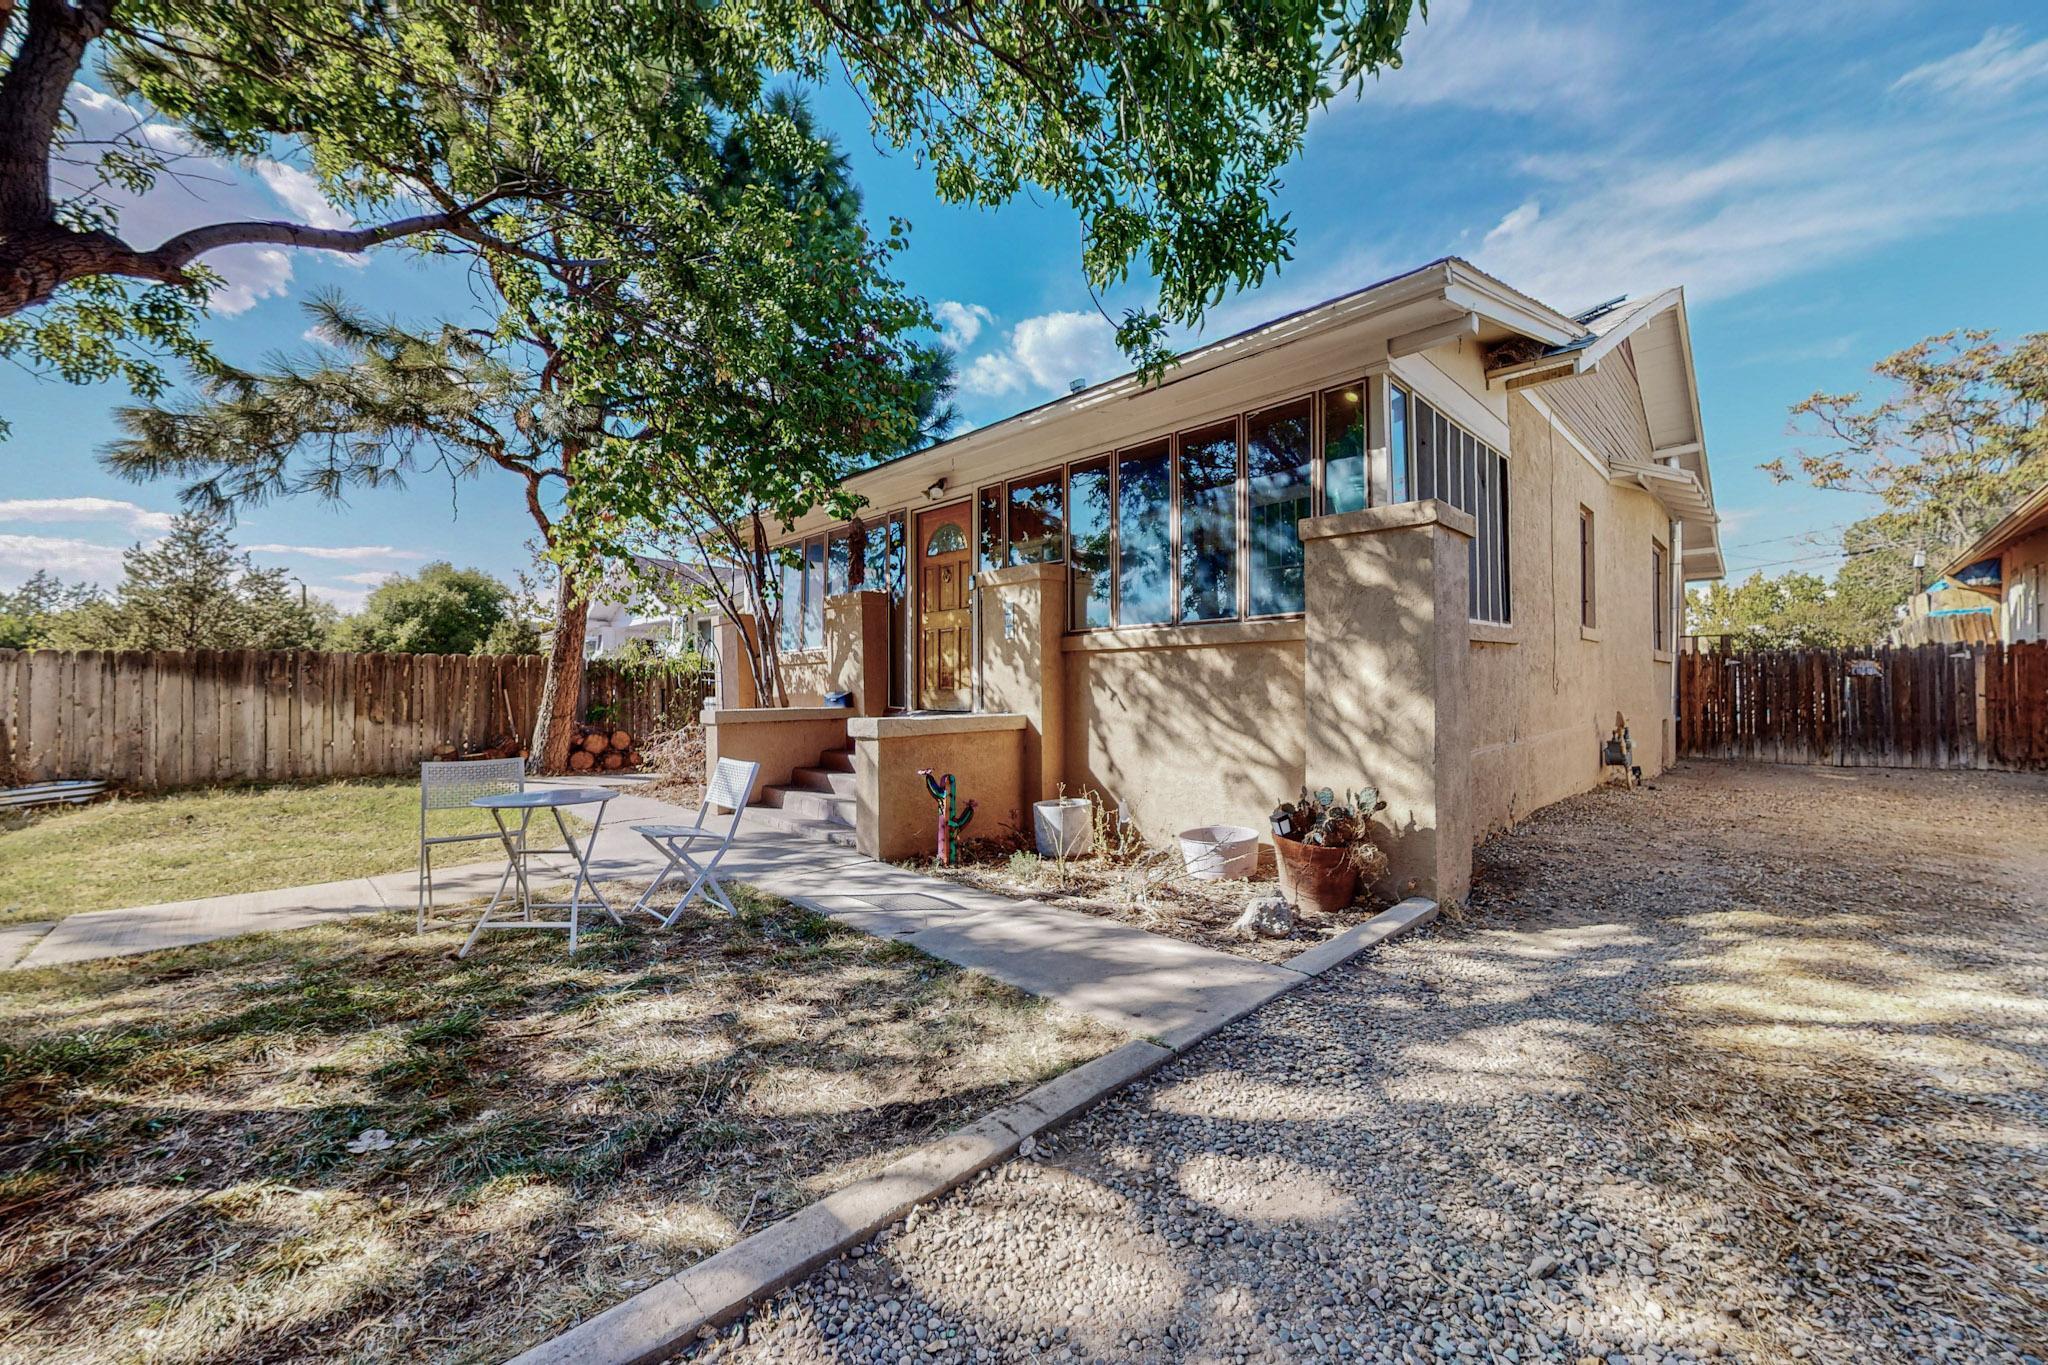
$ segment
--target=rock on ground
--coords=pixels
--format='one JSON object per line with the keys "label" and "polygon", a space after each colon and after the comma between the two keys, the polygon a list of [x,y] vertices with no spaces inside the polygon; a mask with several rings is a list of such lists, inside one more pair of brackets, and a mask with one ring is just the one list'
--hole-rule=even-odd
{"label": "rock on ground", "polygon": [[1928,1361],[2039,1361],[2048,1332],[2048,1143],[2048,981],[2048,782],[2032,777],[1693,765],[1642,790],[1596,792],[1549,809],[1484,848],[1479,883],[1462,920],[1395,944],[1262,1010],[1050,1139],[786,1291],[688,1353],[704,1361]]}

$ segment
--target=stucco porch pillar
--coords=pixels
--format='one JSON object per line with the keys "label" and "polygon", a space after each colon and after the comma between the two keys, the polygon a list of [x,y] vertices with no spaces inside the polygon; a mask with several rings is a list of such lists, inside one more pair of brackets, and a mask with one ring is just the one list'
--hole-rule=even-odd
{"label": "stucco porch pillar", "polygon": [[1028,802],[1056,797],[1064,776],[1062,759],[1065,749],[1065,704],[1063,639],[1068,575],[1065,564],[1030,564],[983,572],[978,578],[980,711],[1021,715],[1026,722],[1023,740],[1023,786]]}
{"label": "stucco porch pillar", "polygon": [[824,605],[824,628],[826,663],[824,691],[846,691],[852,695],[852,710],[864,716],[878,716],[887,713],[889,597],[883,592],[855,591],[828,598]]}
{"label": "stucco porch pillar", "polygon": [[1389,804],[1378,819],[1390,831],[1388,894],[1422,894],[1443,901],[1468,894],[1471,868],[1470,754],[1465,669],[1468,652],[1468,544],[1476,530],[1471,515],[1431,499],[1306,520],[1299,524],[1305,552],[1306,782],[1342,790],[1371,783]]}
{"label": "stucco porch pillar", "polygon": [[756,618],[750,614],[741,615],[738,625],[721,613],[714,627],[714,647],[717,659],[716,704],[719,709],[744,709],[759,706],[758,686],[747,653],[747,644],[756,638]]}

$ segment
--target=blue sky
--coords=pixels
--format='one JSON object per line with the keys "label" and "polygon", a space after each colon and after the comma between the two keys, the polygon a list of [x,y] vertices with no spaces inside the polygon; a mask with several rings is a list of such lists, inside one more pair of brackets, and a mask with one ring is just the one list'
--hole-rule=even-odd
{"label": "blue sky", "polygon": [[[2048,10],[2036,5],[1918,4],[1895,0],[1824,0],[1701,6],[1439,1],[1407,41],[1405,67],[1316,116],[1304,156],[1285,172],[1281,200],[1298,234],[1294,258],[1261,288],[1226,301],[1204,330],[1211,338],[1454,252],[1562,309],[1681,284],[1688,290],[1708,441],[1731,574],[1756,566],[1828,568],[1832,531],[1864,510],[1847,496],[1772,486],[1756,465],[1796,448],[1786,408],[1811,391],[1865,387],[1871,360],[1932,333],[1970,325],[2013,335],[2048,326]],[[875,145],[858,101],[844,89],[825,89],[817,108],[852,156],[871,217],[904,216],[914,229],[899,272],[937,307],[960,357],[962,410],[978,426],[1124,368],[1079,273],[1079,224],[1042,194],[991,212],[939,204],[914,158]],[[81,389],[0,372],[0,405],[16,432],[0,450],[0,587],[43,567],[112,584],[121,546],[157,535],[176,503],[172,486],[131,486],[100,471],[95,456],[125,395],[113,386]],[[262,562],[285,566],[318,593],[351,607],[381,576],[442,557],[508,575],[526,563],[531,531],[512,481],[489,477],[456,489],[435,480],[357,498],[346,509],[299,501],[250,511],[236,535]],[[304,343],[297,301],[313,288],[340,286],[373,307],[420,319],[474,306],[460,273],[393,249],[356,263],[311,252],[241,251],[213,259],[229,280],[207,327],[223,355],[242,362]],[[276,162],[130,209],[129,233],[141,242],[221,214],[328,216],[302,172]],[[109,100],[77,89],[82,119],[119,117]],[[1140,297],[1130,290],[1102,300],[1112,314]]]}

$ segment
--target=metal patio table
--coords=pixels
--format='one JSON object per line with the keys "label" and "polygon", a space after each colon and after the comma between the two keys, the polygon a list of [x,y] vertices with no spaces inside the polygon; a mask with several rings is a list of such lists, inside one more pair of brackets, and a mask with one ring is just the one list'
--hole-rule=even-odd
{"label": "metal patio table", "polygon": [[[618,925],[623,921],[596,888],[589,871],[589,860],[604,813],[604,804],[619,794],[607,788],[537,788],[475,797],[471,805],[491,812],[517,883],[513,903],[506,908],[517,911],[517,917],[494,918],[505,896],[502,883],[457,956],[466,956],[484,930],[568,929],[570,953],[577,951],[585,892]],[[569,901],[534,902],[527,862],[534,852],[525,839],[532,817],[542,809],[552,813],[567,849],[578,865]],[[599,807],[583,845],[579,846],[563,817],[563,808],[593,804]],[[567,910],[567,920],[535,920],[535,910]],[[508,812],[519,812],[517,828],[507,825]]]}

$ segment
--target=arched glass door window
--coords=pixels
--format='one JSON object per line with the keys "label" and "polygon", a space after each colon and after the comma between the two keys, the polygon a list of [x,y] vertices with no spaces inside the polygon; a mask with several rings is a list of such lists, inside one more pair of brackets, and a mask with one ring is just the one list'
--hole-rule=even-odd
{"label": "arched glass door window", "polygon": [[927,557],[962,551],[968,547],[965,533],[958,524],[947,520],[936,527],[927,542],[924,552]]}

